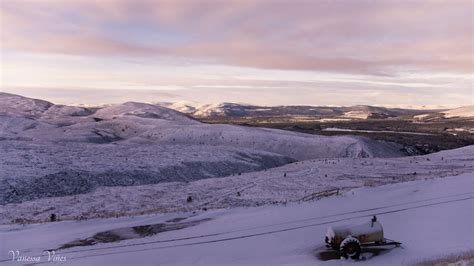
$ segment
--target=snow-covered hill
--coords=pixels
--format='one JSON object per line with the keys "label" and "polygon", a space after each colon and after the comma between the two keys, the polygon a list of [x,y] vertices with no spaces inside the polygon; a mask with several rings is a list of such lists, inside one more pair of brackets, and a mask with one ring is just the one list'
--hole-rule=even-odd
{"label": "snow-covered hill", "polygon": [[[474,170],[474,146],[420,156],[404,157],[398,145],[352,136],[327,137],[270,129],[201,123],[187,115],[160,105],[131,102],[109,106],[93,108],[56,105],[43,101],[2,93],[0,97],[0,204],[0,264],[13,264],[10,250],[18,251],[23,256],[40,256],[41,262],[48,262],[44,250],[56,249],[57,255],[65,257],[64,265],[151,265],[162,264],[181,265],[200,264],[205,265],[320,264],[337,265],[349,263],[323,248],[325,228],[329,225],[365,221],[377,213],[384,226],[385,236],[403,242],[403,249],[381,250],[368,249],[363,251],[363,262],[375,265],[395,265],[462,256],[463,251],[472,260],[472,182]],[[349,109],[309,107],[280,107],[269,110],[232,104],[217,106],[218,113],[226,115],[298,113],[302,112],[330,114],[334,116],[385,117],[393,115],[384,109],[360,106]],[[29,225],[47,221],[52,213],[63,222]],[[205,109],[204,115],[214,115],[215,106]],[[173,105],[177,109],[186,107],[182,105]],[[464,112],[453,112],[458,116]]]}
{"label": "snow-covered hill", "polygon": [[159,119],[169,121],[184,123],[191,123],[195,121],[183,114],[165,107],[149,104],[133,102],[127,102],[125,103],[106,107],[100,109],[94,113],[93,117],[101,119],[115,119],[121,117],[130,116],[134,116],[144,118]]}
{"label": "snow-covered hill", "polygon": [[1,92],[0,93],[0,113],[8,113],[25,116],[26,117],[38,117],[42,115],[48,109],[54,105],[49,102],[41,100],[28,98],[17,95]]}
{"label": "snow-covered hill", "polygon": [[180,101],[176,102],[157,102],[154,104],[171,109],[185,114],[193,114],[197,109],[197,104],[187,101]]}
{"label": "snow-covered hill", "polygon": [[[73,196],[51,197],[14,204],[4,205],[5,211],[0,217],[1,223],[9,223],[20,217],[26,221],[44,221],[52,211],[64,219],[69,219],[122,216],[156,212],[195,211],[202,209],[246,207],[313,200],[358,187],[372,186],[416,180],[422,180],[474,172],[474,145],[463,148],[421,156],[393,158],[344,158],[309,160],[292,163],[280,167],[233,175],[221,178],[209,178],[197,180],[202,173],[198,171],[207,164],[203,161],[194,164],[184,156],[161,153],[156,154],[141,168],[136,167],[142,160],[127,155],[137,153],[138,148],[133,152],[123,153],[124,158],[115,158],[117,164],[107,166],[106,161],[110,148],[105,147],[103,152],[90,159],[85,157],[86,151],[73,156],[81,160],[63,159],[57,162],[61,165],[74,164],[71,176],[73,181],[61,181],[64,185],[59,187],[46,183],[35,191],[31,191],[31,181],[17,182],[18,197],[28,197],[33,200],[37,194],[44,197],[50,187],[57,196],[66,189],[74,189],[76,184],[82,182],[84,190],[89,189]],[[164,165],[176,158],[186,165],[194,166],[195,175],[190,177],[188,182],[160,183],[152,184],[153,178],[165,178],[173,168],[163,172],[164,176],[157,171],[160,166],[155,165],[161,156],[165,156],[159,164]],[[206,170],[210,174],[217,169],[228,169],[232,164],[217,161],[222,158],[223,151],[210,150],[205,156],[209,166]],[[99,182],[103,178],[115,177],[111,185],[118,185],[130,179],[121,180],[128,175],[129,179],[137,177],[137,186],[118,187],[100,186],[90,192],[91,184],[85,180],[96,180],[92,184]],[[37,170],[41,174],[48,172],[56,173],[52,165],[44,162],[52,159],[51,155],[38,165]],[[104,168],[101,175],[94,176],[84,171],[81,178],[81,169],[94,169]],[[262,163],[279,163],[275,156],[262,156]],[[55,173],[48,176],[51,180],[58,181],[68,176]],[[249,155],[241,154],[240,167],[253,167],[242,161]],[[183,179],[188,175],[182,165],[179,173]],[[18,159],[14,157],[6,161],[5,165],[13,164]],[[187,196],[192,196],[193,202],[186,202]],[[35,180],[37,185],[48,178]],[[9,174],[16,171],[12,168],[7,168]],[[198,148],[192,155],[200,155]],[[34,174],[35,168],[30,168],[30,174]],[[25,167],[17,163],[17,168],[21,169]],[[31,213],[30,209],[36,209],[35,213]],[[11,187],[3,190],[9,192]],[[66,154],[55,150],[61,155]],[[156,150],[156,146],[149,149]]]}
{"label": "snow-covered hill", "polygon": [[467,106],[449,110],[444,112],[443,113],[446,118],[459,117],[474,117],[474,105],[470,106]]}
{"label": "snow-covered hill", "polygon": [[209,104],[201,106],[197,108],[193,115],[197,117],[205,117],[226,116],[237,116],[239,117],[248,115],[249,112],[253,111],[253,106],[237,104],[233,103],[222,103],[218,104]]}
{"label": "snow-covered hill", "polygon": [[300,117],[324,117],[333,118],[337,117],[355,119],[382,118],[402,116],[413,115],[422,113],[424,111],[416,110],[390,108],[367,106],[362,105],[347,107],[331,107],[309,106],[257,106],[232,103],[221,103],[219,104],[210,104],[197,107],[195,111],[192,115],[196,117],[202,118],[229,117],[233,118],[238,117],[287,117],[291,116]]}
{"label": "snow-covered hill", "polygon": [[439,112],[430,113],[422,114],[414,116],[415,121],[422,121],[420,122],[426,121],[426,122],[443,120],[445,119],[464,120],[466,119],[472,121],[474,118],[474,105],[470,105],[472,106],[466,106],[458,108],[446,110]]}
{"label": "snow-covered hill", "polygon": [[182,102],[177,102],[173,103],[166,107],[178,111],[182,113],[191,114],[195,112],[196,111],[196,107],[193,106],[192,103],[186,102],[180,101]]}
{"label": "snow-covered hill", "polygon": [[257,171],[283,165],[294,161],[290,158],[277,154],[247,149],[218,146],[212,147],[177,145],[168,146],[153,144],[138,145],[108,144],[69,143],[65,145],[30,144],[23,141],[2,143],[1,166],[2,165],[0,189],[4,192],[0,194],[0,204],[21,202],[51,197],[58,197],[88,193],[100,187],[146,185],[169,182],[188,182],[205,178],[226,176],[238,173]]}
{"label": "snow-covered hill", "polygon": [[[474,175],[471,173],[457,176],[358,189],[317,201],[287,205],[215,210],[193,213],[176,213],[83,221],[70,221],[30,225],[0,225],[2,240],[0,261],[1,265],[17,265],[8,250],[19,250],[21,256],[39,257],[40,262],[47,263],[48,257],[44,250],[56,249],[67,244],[73,247],[55,250],[55,256],[65,257],[63,265],[261,265],[412,265],[418,263],[433,265],[437,262],[465,262],[457,265],[469,265],[472,261],[472,232],[473,199],[472,182]],[[385,237],[402,242],[401,248],[362,248],[361,261],[341,260],[336,252],[327,249],[323,244],[327,226],[353,224],[369,221],[374,214],[382,224]]]}
{"label": "snow-covered hill", "polygon": [[[374,141],[364,138],[347,136],[329,137],[304,134],[272,129],[254,128],[225,125],[215,125],[203,124],[181,113],[160,106],[140,103],[129,102],[123,104],[110,106],[98,109],[86,109],[79,107],[51,106],[34,120],[38,123],[47,123],[53,127],[28,127],[24,130],[15,132],[17,136],[32,139],[36,141],[65,142],[109,143],[119,141],[123,143],[141,143],[197,145],[227,146],[247,148],[272,152],[297,159],[348,157],[364,157],[373,156],[382,157],[403,155],[396,144]],[[24,123],[24,118],[8,111],[4,116],[8,118],[10,125],[17,119],[19,124]],[[14,109],[7,101],[0,104],[4,110]]]}
{"label": "snow-covered hill", "polygon": [[279,130],[225,125],[204,124],[179,112],[157,105],[132,102],[98,108],[90,108],[63,106],[3,93],[0,98],[8,99],[0,102],[3,112],[0,116],[0,169],[0,186],[4,192],[0,199],[0,204],[88,193],[100,187],[119,186],[132,186],[170,182],[183,182],[214,177],[221,177],[266,169],[300,160],[324,158],[340,158],[395,157],[404,155],[397,144],[375,141],[365,138],[348,136],[326,137]]}
{"label": "snow-covered hill", "polygon": [[0,114],[0,140],[31,140],[31,138],[26,137],[23,133],[31,129],[40,128],[40,130],[46,130],[54,128],[52,125],[30,118],[23,116],[12,114]]}

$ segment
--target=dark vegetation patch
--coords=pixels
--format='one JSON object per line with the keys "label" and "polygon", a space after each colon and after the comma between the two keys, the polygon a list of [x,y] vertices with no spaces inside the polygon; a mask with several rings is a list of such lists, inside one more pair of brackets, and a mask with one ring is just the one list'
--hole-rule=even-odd
{"label": "dark vegetation patch", "polygon": [[91,237],[84,239],[79,239],[62,245],[55,250],[67,249],[68,248],[83,246],[90,246],[95,245],[99,243],[111,243],[120,241],[133,239],[142,238],[155,235],[164,232],[179,230],[198,225],[199,224],[211,220],[210,218],[205,218],[207,219],[203,219],[178,223],[174,222],[168,223],[161,223],[128,227],[120,228],[101,232],[97,233]]}
{"label": "dark vegetation patch", "polygon": [[[441,119],[436,121],[417,123],[412,122],[410,118],[369,119],[365,120],[335,121],[316,121],[320,118],[316,117],[311,121],[293,121],[296,119],[289,117],[239,117],[235,118],[223,117],[204,119],[200,120],[206,123],[217,124],[232,124],[246,126],[272,128],[305,133],[330,136],[339,135],[356,135],[368,137],[372,139],[393,142],[403,145],[405,151],[412,155],[416,155],[427,154],[444,150],[459,148],[465,146],[474,145],[474,135],[468,132],[450,131],[456,128],[474,128],[474,122],[467,119]],[[330,131],[322,131],[326,128],[336,128],[356,130],[386,131],[407,132],[431,134],[432,135],[419,135],[396,133],[380,132],[352,132]]]}
{"label": "dark vegetation patch", "polygon": [[207,178],[228,176],[233,174],[258,171],[283,165],[294,161],[290,158],[282,156],[256,155],[247,161],[219,161],[215,162],[201,161],[191,161],[179,163],[175,165],[164,166],[154,170],[150,169],[132,169],[125,171],[116,171],[110,170],[101,172],[95,171],[65,170],[34,178],[25,178],[4,180],[2,187],[4,193],[0,194],[0,205],[11,203],[18,203],[42,198],[67,196],[88,193],[93,191],[99,187],[124,186],[132,186],[152,184],[167,182],[188,182]]}

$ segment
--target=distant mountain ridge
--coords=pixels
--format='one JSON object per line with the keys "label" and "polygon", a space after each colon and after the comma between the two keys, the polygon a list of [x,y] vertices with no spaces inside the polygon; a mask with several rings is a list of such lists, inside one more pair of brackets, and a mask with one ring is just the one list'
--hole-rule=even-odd
{"label": "distant mountain ridge", "polygon": [[474,117],[474,105],[469,105],[471,106],[467,106],[453,109],[443,112],[445,117],[447,118],[456,117]]}
{"label": "distant mountain ridge", "polygon": [[233,103],[225,102],[217,104],[208,104],[196,107],[189,104],[178,103],[172,104],[167,104],[166,107],[182,112],[186,113],[198,118],[239,117],[287,117],[296,116],[319,117],[337,117],[349,119],[387,118],[401,116],[412,116],[426,113],[426,110],[419,110],[395,108],[390,108],[360,105],[345,107],[311,106],[296,106],[292,105],[286,106],[261,106]]}
{"label": "distant mountain ridge", "polygon": [[5,93],[0,93],[0,100],[0,181],[1,192],[0,204],[16,203],[44,198],[83,194],[91,192],[100,187],[149,185],[158,183],[187,182],[203,179],[228,176],[278,167],[295,161],[334,158],[398,157],[406,155],[401,145],[357,136],[322,136],[272,129],[220,124],[201,123],[189,115],[155,104],[132,102],[92,108],[58,105],[48,102]]}
{"label": "distant mountain ridge", "polygon": [[[418,120],[452,118],[467,118],[474,117],[474,105],[445,110],[430,110],[414,109],[392,108],[364,105],[358,105],[345,107],[331,106],[310,106],[306,105],[270,106],[263,106],[226,102],[214,104],[210,104],[198,105],[194,103],[186,101],[179,101],[177,102],[160,102],[152,104],[129,102],[120,105],[120,109],[132,109],[136,111],[137,104],[142,108],[153,111],[150,113],[163,113],[163,118],[173,120],[188,120],[190,116],[197,118],[223,118],[227,117],[231,118],[248,117],[305,117],[328,118],[353,119],[387,118],[405,116],[412,117]],[[107,110],[117,109],[119,105],[110,105],[103,107],[87,107],[58,105],[44,100],[28,98],[18,95],[8,93],[0,92],[0,98],[4,104],[0,104],[0,113],[13,113],[24,117],[37,118],[41,116],[44,118],[61,115],[76,116],[86,116],[98,110],[104,109]],[[186,115],[184,116],[178,115],[175,111]],[[147,115],[145,110],[141,115]]]}
{"label": "distant mountain ridge", "polygon": [[420,121],[435,121],[445,119],[459,119],[463,120],[468,119],[474,119],[474,105],[469,105],[471,106],[466,106],[442,111],[429,113],[425,113],[418,115],[414,116],[414,119]]}

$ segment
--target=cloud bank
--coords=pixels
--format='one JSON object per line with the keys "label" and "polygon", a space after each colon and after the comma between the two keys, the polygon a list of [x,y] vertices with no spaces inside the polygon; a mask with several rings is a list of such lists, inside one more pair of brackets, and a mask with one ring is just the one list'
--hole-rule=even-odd
{"label": "cloud bank", "polygon": [[[472,75],[474,64],[473,39],[474,25],[472,0],[443,1],[430,0],[422,1],[353,1],[331,0],[315,1],[203,0],[199,1],[169,0],[107,0],[103,1],[81,0],[26,0],[20,1],[6,0],[1,3],[2,54],[10,55],[4,63],[24,64],[16,55],[50,55],[52,59],[60,55],[85,57],[91,60],[107,62],[118,58],[124,66],[130,66],[130,60],[160,71],[163,66],[173,65],[214,66],[213,72],[221,66],[241,68],[266,70],[305,71],[316,73],[321,77],[327,74],[356,76],[369,82],[397,78],[399,83],[407,83],[411,74],[424,75],[422,83],[429,83],[433,86],[440,85],[429,81],[438,75],[467,77]],[[209,80],[209,77],[191,77],[183,74],[181,82],[190,87],[200,84],[194,80]],[[214,83],[222,85],[228,81],[230,75],[220,75]],[[117,67],[104,64],[103,73]],[[459,84],[450,82],[445,88],[452,90]],[[464,93],[470,84],[463,83],[459,93]],[[252,86],[251,82],[245,82],[244,86]],[[19,85],[12,81],[6,85]],[[148,78],[140,77],[139,83]],[[472,101],[472,77],[470,83]],[[166,80],[177,80],[166,76]]]}

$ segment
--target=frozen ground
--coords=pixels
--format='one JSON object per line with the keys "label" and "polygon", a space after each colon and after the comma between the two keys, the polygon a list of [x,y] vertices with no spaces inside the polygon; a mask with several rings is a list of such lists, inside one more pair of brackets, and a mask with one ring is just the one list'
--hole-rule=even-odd
{"label": "frozen ground", "polygon": [[326,128],[322,129],[322,131],[326,131],[345,132],[355,132],[374,133],[392,133],[401,134],[420,135],[424,135],[428,136],[430,135],[434,135],[434,134],[415,132],[406,132],[400,131],[380,130],[363,130],[347,129],[332,127],[328,127],[330,128]]}
{"label": "frozen ground", "polygon": [[[12,253],[42,260],[37,264],[48,263],[43,251],[53,249],[65,261],[53,263],[60,265],[301,265],[326,264],[330,265],[351,264],[323,247],[325,229],[330,224],[362,222],[377,214],[385,229],[386,237],[403,242],[403,248],[385,250],[375,249],[364,250],[362,264],[381,265],[402,265],[473,253],[473,208],[474,146],[422,156],[404,157],[399,145],[351,136],[324,137],[263,128],[203,124],[186,115],[161,106],[131,102],[118,105],[90,108],[63,106],[0,92],[0,254],[0,265],[17,265],[23,263],[12,261]],[[60,222],[44,223],[54,213]]]}
{"label": "frozen ground", "polygon": [[188,146],[180,144],[172,145],[160,145],[156,144],[140,145],[105,144],[101,145],[85,143],[70,143],[66,145],[34,144],[22,141],[0,142],[2,163],[0,190],[5,192],[0,195],[0,204],[29,201],[40,198],[73,195],[91,192],[98,187],[117,186],[147,185],[165,182],[186,182],[213,177],[227,176],[236,173],[252,172],[283,165],[295,161],[289,157],[273,153],[242,148],[219,146]]}
{"label": "frozen ground", "polygon": [[[52,223],[24,225],[0,225],[2,239],[0,262],[4,265],[18,265],[22,263],[12,262],[11,250],[18,250],[21,256],[40,257],[40,263],[47,263],[47,256],[42,256],[44,250],[58,248],[65,244],[81,239],[87,239],[98,233],[113,230],[117,232],[129,232],[125,240],[56,250],[56,254],[66,259],[57,265],[360,265],[411,265],[420,262],[468,252],[474,249],[473,234],[473,182],[474,175],[470,173],[457,176],[400,183],[374,187],[354,189],[343,194],[311,202],[293,203],[282,206],[265,206],[253,208],[236,208],[194,213],[176,213],[108,219],[97,219],[85,221],[68,221]],[[362,261],[347,261],[338,259],[337,254],[326,249],[323,244],[326,227],[330,225],[349,224],[367,221],[373,215],[377,215],[384,228],[385,237],[402,242],[402,248],[362,249]],[[146,237],[137,237],[138,231],[134,233],[126,228],[154,224],[162,224],[175,229]],[[176,229],[176,225],[198,221],[185,229]]]}
{"label": "frozen ground", "polygon": [[[180,182],[170,182],[151,185],[142,185],[122,187],[100,187],[91,192],[71,196],[46,198],[18,203],[6,204],[0,214],[1,223],[46,221],[51,213],[57,214],[60,219],[79,219],[99,217],[109,217],[161,212],[190,211],[198,211],[202,209],[238,207],[243,206],[258,206],[266,204],[283,204],[316,199],[339,192],[358,187],[378,185],[415,180],[422,180],[465,173],[474,172],[474,145],[424,156],[393,158],[358,158],[317,159],[297,162],[280,167],[220,178],[210,178],[186,183]],[[193,198],[193,202],[187,203],[188,195]],[[44,191],[49,191],[47,185]]]}
{"label": "frozen ground", "polygon": [[323,158],[397,157],[403,155],[399,145],[351,136],[329,137],[302,134],[279,130],[223,125],[203,124],[184,114],[161,106],[134,102],[95,108],[56,105],[47,102],[4,93],[0,93],[0,188],[4,192],[0,196],[0,204],[25,202],[45,198],[84,194],[92,192],[99,188],[135,186],[171,182],[186,182],[207,178],[228,176],[271,168],[296,161]]}
{"label": "frozen ground", "polygon": [[0,140],[11,141],[18,140],[36,144],[60,145],[67,150],[67,144],[74,142],[96,144],[119,143],[123,144],[142,145],[154,144],[165,145],[173,144],[223,146],[229,147],[244,148],[276,153],[299,160],[319,158],[358,157],[392,157],[405,155],[400,151],[400,146],[390,143],[375,141],[365,138],[347,136],[329,137],[304,134],[272,129],[245,127],[226,125],[215,125],[203,124],[183,114],[161,106],[132,102],[100,108],[87,109],[80,107],[57,106],[40,101],[4,93],[0,93]]}

